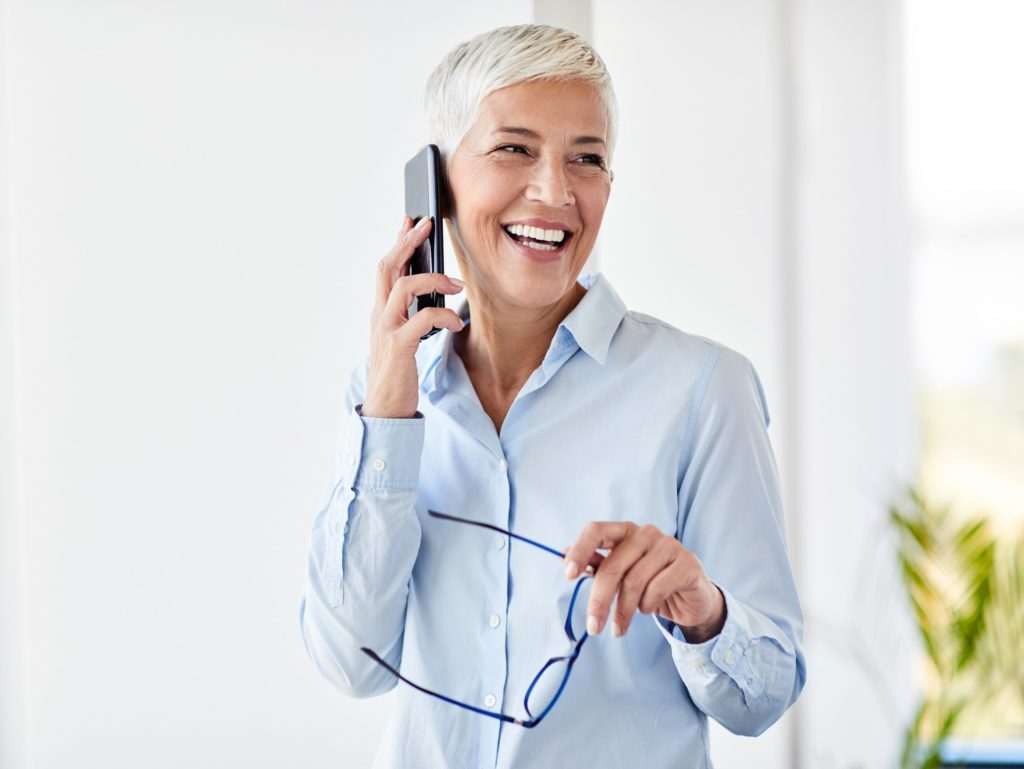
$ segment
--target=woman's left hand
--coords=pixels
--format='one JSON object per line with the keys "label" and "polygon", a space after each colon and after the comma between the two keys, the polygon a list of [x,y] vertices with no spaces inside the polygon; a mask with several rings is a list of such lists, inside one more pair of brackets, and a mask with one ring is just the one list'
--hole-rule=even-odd
{"label": "woman's left hand", "polygon": [[[637,609],[644,614],[656,613],[679,626],[689,643],[701,643],[719,634],[724,623],[726,611],[723,595],[707,576],[699,559],[672,536],[666,535],[653,525],[640,525],[626,522],[590,522],[583,530],[575,544],[565,552],[565,570],[567,579],[575,579],[586,566],[596,570],[588,610],[588,634],[599,634],[607,622],[612,601],[616,598],[612,629],[613,636],[624,635]],[[606,557],[597,549],[611,550]]]}

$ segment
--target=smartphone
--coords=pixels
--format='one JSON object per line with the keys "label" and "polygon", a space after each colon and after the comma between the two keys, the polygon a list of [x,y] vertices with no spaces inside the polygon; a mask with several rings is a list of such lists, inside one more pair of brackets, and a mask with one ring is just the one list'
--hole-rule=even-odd
{"label": "smartphone", "polygon": [[[414,251],[409,264],[408,274],[444,273],[443,248],[442,193],[444,185],[441,175],[441,159],[438,147],[429,143],[405,164],[405,210],[415,224],[425,217],[430,217],[433,221],[430,236]],[[430,307],[445,307],[444,294],[433,292],[415,298],[409,307],[408,312],[410,319],[415,312]],[[425,339],[440,330],[435,328],[421,338]]]}

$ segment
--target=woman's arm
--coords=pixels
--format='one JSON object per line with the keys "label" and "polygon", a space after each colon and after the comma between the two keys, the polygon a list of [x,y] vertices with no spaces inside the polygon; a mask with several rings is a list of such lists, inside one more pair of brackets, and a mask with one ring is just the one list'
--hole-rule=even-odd
{"label": "woman's arm", "polygon": [[697,707],[736,734],[759,735],[777,720],[799,696],[807,673],[802,647],[803,617],[787,552],[785,528],[777,468],[767,432],[769,417],[758,373],[744,356],[726,348],[716,348],[706,370],[706,384],[691,415],[690,437],[684,449],[684,472],[679,491],[680,528],[677,536],[684,546],[698,556],[711,580],[723,591],[727,615],[720,634],[701,644],[689,644],[680,629],[663,620],[657,620],[671,648],[677,669]]}
{"label": "woman's arm", "polygon": [[427,217],[416,228],[406,215],[393,247],[379,262],[376,279],[376,299],[371,317],[371,353],[367,364],[354,374],[346,394],[346,409],[334,486],[313,527],[306,587],[300,610],[301,630],[309,656],[320,671],[342,691],[357,698],[376,695],[393,688],[398,680],[360,651],[363,645],[377,652],[394,667],[399,668],[410,577],[418,553],[421,531],[414,507],[418,494],[419,470],[424,438],[424,419],[417,409],[419,394],[416,352],[422,337],[433,328],[448,328],[456,333],[465,323],[450,309],[428,308],[409,318],[406,310],[416,296],[435,291],[451,295],[461,290],[459,283],[440,273],[404,275],[413,250],[426,239],[433,224]]}
{"label": "woman's arm", "polygon": [[[566,554],[566,577],[574,579],[584,565],[597,569],[588,607],[588,633],[599,634],[611,617],[613,636],[627,632],[636,611],[653,615],[671,650],[678,671],[697,707],[736,733],[755,736],[774,723],[797,697],[804,683],[804,664],[800,643],[803,619],[787,557],[777,474],[767,434],[767,412],[757,376],[749,362],[737,353],[715,346],[706,360],[685,431],[679,498],[679,531],[668,534],[653,526],[624,521],[591,522]],[[611,551],[603,557],[597,549]]]}
{"label": "woman's arm", "polygon": [[366,367],[355,373],[346,398],[346,410],[333,487],[326,504],[314,521],[305,589],[300,608],[301,631],[309,657],[320,672],[348,696],[371,697],[392,689],[398,680],[360,651],[362,645],[374,649],[394,667],[399,668],[410,576],[420,544],[420,525],[414,509],[424,435],[424,420],[418,413],[411,419],[364,418],[358,413]]}

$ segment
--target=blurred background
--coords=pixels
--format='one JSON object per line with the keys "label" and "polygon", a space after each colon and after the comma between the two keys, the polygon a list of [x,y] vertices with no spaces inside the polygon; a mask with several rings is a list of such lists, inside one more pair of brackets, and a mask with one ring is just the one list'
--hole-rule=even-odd
{"label": "blurred background", "polygon": [[1024,592],[1020,580],[1024,493],[1024,6],[1019,0],[532,0],[363,3],[314,0],[0,0],[0,768],[362,767],[370,764],[393,699],[346,700],[318,677],[303,650],[297,618],[311,524],[329,488],[347,375],[366,356],[375,264],[391,245],[402,215],[402,165],[423,143],[420,115],[425,78],[451,46],[495,26],[533,21],[569,27],[593,41],[612,73],[622,111],[613,193],[590,268],[604,272],[629,306],[733,347],[751,358],[764,382],[786,498],[788,537],[806,615],[807,686],[798,705],[759,739],[739,738],[712,724],[712,753],[717,769],[888,769],[929,759],[1024,767]]}

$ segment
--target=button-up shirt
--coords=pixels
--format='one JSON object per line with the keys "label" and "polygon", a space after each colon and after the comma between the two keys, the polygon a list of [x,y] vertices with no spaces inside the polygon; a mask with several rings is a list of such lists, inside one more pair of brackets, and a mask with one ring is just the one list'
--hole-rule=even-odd
{"label": "button-up shirt", "polygon": [[[751,363],[736,351],[627,308],[603,276],[594,273],[579,279],[588,291],[557,328],[542,362],[517,394],[499,431],[483,409],[447,329],[421,343],[417,356],[420,384],[419,410],[412,419],[361,417],[367,366],[357,368],[348,389],[336,478],[314,523],[300,623],[307,653],[319,671],[347,696],[365,697],[400,688],[375,766],[486,768],[568,766],[708,767],[707,716],[738,734],[759,735],[796,700],[805,682],[801,610],[788,558],[777,470],[767,431],[769,416],[760,380]],[[726,619],[720,634],[703,643],[689,644],[680,629],[662,617],[638,615],[620,639],[607,632],[587,639],[561,697],[540,725],[530,729],[479,715],[408,687],[359,650],[369,646],[416,684],[471,705],[525,719],[524,693],[545,660],[568,651],[564,623],[574,583],[565,579],[559,557],[485,529],[429,517],[429,509],[493,524],[564,551],[590,521],[624,520],[654,525],[693,552],[725,597]],[[459,313],[471,324],[467,305]]]}

